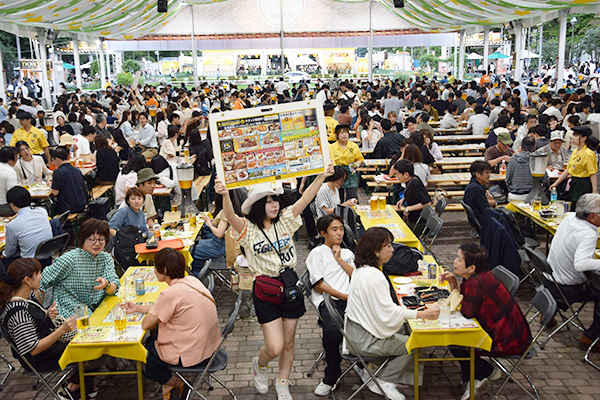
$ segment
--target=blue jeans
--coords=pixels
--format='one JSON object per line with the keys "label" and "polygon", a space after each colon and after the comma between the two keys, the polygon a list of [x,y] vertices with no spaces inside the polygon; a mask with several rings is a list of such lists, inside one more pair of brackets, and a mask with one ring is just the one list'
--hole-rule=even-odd
{"label": "blue jeans", "polygon": [[218,238],[208,229],[202,229],[202,239],[197,241],[193,249],[192,255],[194,259],[192,263],[192,270],[194,274],[198,275],[201,270],[204,266],[206,260],[223,257],[225,256],[225,238]]}

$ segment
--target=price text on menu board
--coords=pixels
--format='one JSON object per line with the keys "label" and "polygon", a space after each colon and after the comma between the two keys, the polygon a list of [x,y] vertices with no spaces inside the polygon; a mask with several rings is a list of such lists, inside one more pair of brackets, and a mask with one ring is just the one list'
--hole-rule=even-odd
{"label": "price text on menu board", "polygon": [[211,133],[214,143],[218,142],[218,146],[212,146],[221,153],[219,158],[215,153],[215,160],[222,159],[222,165],[217,161],[217,171],[228,189],[260,183],[321,173],[329,161],[329,150],[324,127],[320,130],[320,121],[324,121],[321,104],[313,101],[234,111],[211,116]]}

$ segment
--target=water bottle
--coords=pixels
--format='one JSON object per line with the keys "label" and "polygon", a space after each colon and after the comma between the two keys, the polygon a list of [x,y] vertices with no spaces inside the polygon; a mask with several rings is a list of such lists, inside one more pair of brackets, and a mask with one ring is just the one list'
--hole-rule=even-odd
{"label": "water bottle", "polygon": [[154,222],[153,228],[154,238],[156,241],[160,241],[161,240],[160,225],[156,219]]}
{"label": "water bottle", "polygon": [[555,187],[551,189],[550,198],[551,203],[555,203],[557,200],[557,191]]}

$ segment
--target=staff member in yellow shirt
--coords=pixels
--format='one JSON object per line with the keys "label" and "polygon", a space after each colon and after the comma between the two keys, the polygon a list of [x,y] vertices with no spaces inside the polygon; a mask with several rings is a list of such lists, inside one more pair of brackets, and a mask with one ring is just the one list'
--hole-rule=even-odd
{"label": "staff member in yellow shirt", "polygon": [[22,110],[17,113],[17,117],[19,120],[22,127],[16,130],[13,135],[9,145],[13,148],[18,141],[24,141],[28,143],[32,154],[37,155],[43,155],[46,164],[50,163],[49,145],[46,139],[43,131],[37,128],[32,125],[33,116],[28,112]]}
{"label": "staff member in yellow shirt", "polygon": [[338,125],[338,123],[333,117],[335,110],[335,105],[328,101],[323,105],[325,117],[325,123],[327,128],[327,132],[328,140],[330,144],[336,141],[336,128]]}
{"label": "staff member in yellow shirt", "polygon": [[341,203],[353,198],[358,199],[358,175],[354,168],[358,166],[364,159],[357,144],[349,141],[350,126],[346,124],[338,124],[335,128],[335,136],[337,140],[329,146],[330,150],[331,159],[335,165],[342,166],[347,173],[347,178],[343,185],[339,188],[339,192]]}
{"label": "staff member in yellow shirt", "polygon": [[572,152],[566,171],[550,186],[550,189],[556,188],[561,182],[571,177],[570,190],[572,204],[571,205],[571,211],[575,211],[577,202],[582,195],[588,193],[597,193],[597,180],[596,175],[598,167],[594,151],[588,148],[592,133],[591,129],[586,126],[576,126],[572,128],[573,132],[572,143],[578,146],[576,150]]}

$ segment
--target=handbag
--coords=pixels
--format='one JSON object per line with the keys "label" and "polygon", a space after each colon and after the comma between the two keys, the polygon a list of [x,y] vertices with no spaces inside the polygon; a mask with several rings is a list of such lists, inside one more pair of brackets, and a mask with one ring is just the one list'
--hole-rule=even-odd
{"label": "handbag", "polygon": [[275,304],[280,304],[283,298],[284,286],[282,282],[278,279],[261,275],[256,277],[254,283],[253,291],[255,296],[260,300],[268,302]]}

